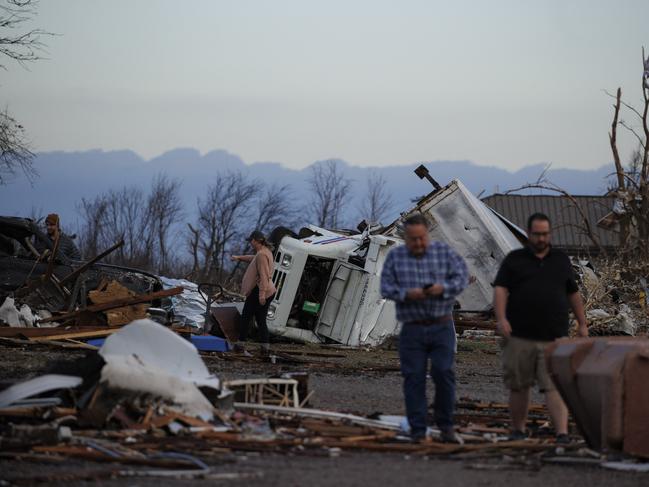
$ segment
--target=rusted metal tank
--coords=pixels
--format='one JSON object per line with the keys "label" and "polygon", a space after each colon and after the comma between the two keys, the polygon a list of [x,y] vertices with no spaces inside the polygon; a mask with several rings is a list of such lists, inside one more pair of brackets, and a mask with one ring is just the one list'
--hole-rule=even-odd
{"label": "rusted metal tank", "polygon": [[546,349],[546,360],[549,372],[581,431],[591,447],[602,450],[617,450],[649,458],[649,364],[649,340],[641,338],[607,337],[599,338],[562,339],[555,342]]}

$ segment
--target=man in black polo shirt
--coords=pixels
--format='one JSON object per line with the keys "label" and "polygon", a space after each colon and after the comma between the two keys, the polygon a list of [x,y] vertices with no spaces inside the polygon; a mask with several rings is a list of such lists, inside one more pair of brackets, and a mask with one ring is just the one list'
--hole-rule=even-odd
{"label": "man in black polo shirt", "polygon": [[504,338],[503,358],[504,380],[510,391],[509,403],[512,425],[511,439],[524,439],[527,435],[525,428],[530,398],[530,388],[537,382],[540,391],[545,393],[547,406],[555,428],[558,442],[567,442],[568,411],[546,370],[544,355],[544,347],[554,339],[569,335],[569,309],[573,310],[578,322],[578,336],[589,336],[582,302],[568,255],[550,246],[550,221],[546,215],[535,213],[528,219],[528,246],[511,252],[502,263],[495,281],[494,306],[499,331]]}

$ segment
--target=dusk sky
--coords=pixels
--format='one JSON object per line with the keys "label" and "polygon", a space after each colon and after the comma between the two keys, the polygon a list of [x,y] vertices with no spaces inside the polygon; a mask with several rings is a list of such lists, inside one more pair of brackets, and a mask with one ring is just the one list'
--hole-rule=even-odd
{"label": "dusk sky", "polygon": [[[612,161],[607,136],[612,117],[612,100],[603,93],[621,86],[628,102],[640,106],[641,47],[649,48],[649,0],[624,0],[372,1],[240,0],[172,0],[41,0],[33,25],[59,35],[45,39],[47,59],[29,65],[27,70],[13,63],[0,76],[1,101],[26,128],[35,150],[132,149],[147,159],[177,147],[193,147],[203,152],[223,148],[249,161],[277,161],[295,169],[325,158],[341,158],[355,165],[387,165],[433,160],[464,160],[511,169],[546,161],[555,167],[594,168]],[[635,146],[626,133],[620,142],[624,160]],[[623,118],[636,125],[630,113]]]}

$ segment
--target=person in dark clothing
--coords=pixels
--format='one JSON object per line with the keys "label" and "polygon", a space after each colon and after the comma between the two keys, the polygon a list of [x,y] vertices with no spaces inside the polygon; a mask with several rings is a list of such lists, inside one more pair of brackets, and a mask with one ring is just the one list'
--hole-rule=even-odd
{"label": "person in dark clothing", "polygon": [[[255,255],[233,255],[231,259],[235,261],[249,262],[242,280],[241,291],[246,297],[242,317],[239,338],[240,343],[246,341],[253,316],[260,331],[261,352],[268,355],[270,350],[269,341],[269,334],[266,321],[268,309],[275,295],[276,290],[272,281],[274,262],[273,256],[266,239],[262,233],[256,230],[252,232],[248,240],[255,251]],[[243,351],[243,346],[239,343],[235,345],[235,349]]]}
{"label": "person in dark clothing", "polygon": [[57,258],[61,259],[67,262],[69,260],[81,260],[80,252],[74,243],[71,237],[61,231],[60,226],[60,220],[58,214],[51,213],[45,218],[45,225],[49,242],[43,242],[39,240],[35,242],[35,248],[41,255],[46,249],[50,248],[53,250],[57,235],[59,240],[57,254]]}
{"label": "person in dark clothing", "polygon": [[567,336],[569,331],[569,310],[573,310],[578,322],[578,336],[589,336],[582,299],[578,289],[570,260],[567,255],[551,246],[551,228],[548,216],[536,212],[528,219],[528,246],[509,253],[502,263],[495,280],[494,303],[498,331],[504,338],[503,355],[504,381],[510,392],[509,403],[512,426],[511,439],[522,439],[528,436],[525,429],[530,399],[530,388],[537,382],[541,392],[545,393],[547,406],[557,434],[557,442],[567,442],[568,411],[546,370],[544,350],[548,343],[560,337]]}

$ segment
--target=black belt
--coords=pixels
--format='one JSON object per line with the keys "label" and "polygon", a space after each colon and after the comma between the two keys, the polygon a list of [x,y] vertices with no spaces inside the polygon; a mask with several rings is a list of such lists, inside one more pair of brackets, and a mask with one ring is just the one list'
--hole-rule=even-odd
{"label": "black belt", "polygon": [[443,315],[445,316],[436,317],[426,320],[422,320],[410,321],[404,323],[410,325],[424,326],[433,325],[444,323],[452,320],[452,315]]}

